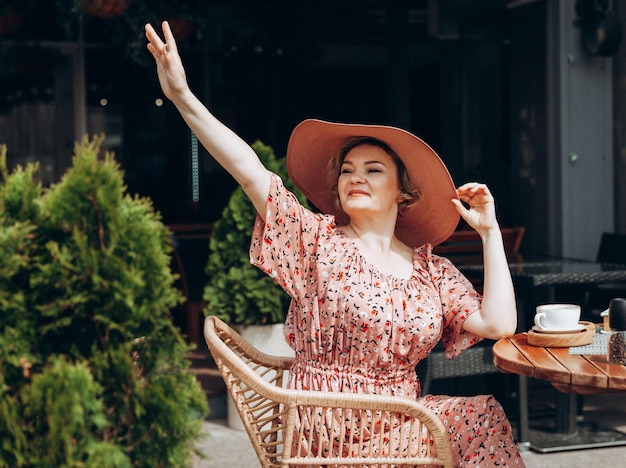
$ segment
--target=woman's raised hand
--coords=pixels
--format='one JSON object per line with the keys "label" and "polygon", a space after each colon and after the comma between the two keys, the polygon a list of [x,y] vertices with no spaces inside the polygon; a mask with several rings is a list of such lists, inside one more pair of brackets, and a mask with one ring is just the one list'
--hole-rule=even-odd
{"label": "woman's raised hand", "polygon": [[[502,238],[496,217],[494,198],[486,185],[477,183],[469,183],[457,188],[457,194],[460,200],[452,200],[458,211],[468,224],[480,234],[483,244],[484,277],[483,290],[483,298],[480,311],[469,316],[463,324],[464,329],[470,332],[486,338],[497,339],[511,335],[515,332],[517,324],[517,312],[515,296]],[[467,204],[469,208],[465,207],[463,203]]]}
{"label": "woman's raised hand", "polygon": [[159,82],[166,97],[171,100],[189,127],[209,153],[225,170],[231,174],[243,188],[259,212],[263,217],[270,184],[270,175],[250,146],[215,117],[190,90],[183,65],[177,49],[176,43],[168,23],[164,20],[162,27],[165,43],[149,23],[144,27],[148,41],[147,47],[156,62]]}
{"label": "woman's raised hand", "polygon": [[176,42],[171,30],[168,21],[162,22],[162,31],[166,42],[163,42],[151,24],[146,24],[145,29],[146,36],[148,40],[147,48],[155,59],[159,81],[162,89],[166,97],[171,100],[188,89],[186,74],[178,52]]}
{"label": "woman's raised hand", "polygon": [[[472,182],[463,185],[457,188],[457,194],[460,200],[453,200],[458,212],[469,225],[480,233],[498,227],[495,210],[495,203],[494,198],[486,185]],[[466,203],[470,208],[466,208],[461,201]]]}

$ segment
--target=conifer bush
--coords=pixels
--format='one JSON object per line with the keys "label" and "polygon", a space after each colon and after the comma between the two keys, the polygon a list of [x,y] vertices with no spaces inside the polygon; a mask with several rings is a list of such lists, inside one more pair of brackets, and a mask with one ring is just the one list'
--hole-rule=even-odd
{"label": "conifer bush", "polygon": [[0,148],[0,467],[187,467],[201,429],[201,418],[207,411],[207,400],[194,376],[187,372],[189,364],[185,356],[190,347],[174,324],[169,311],[183,300],[171,271],[169,234],[149,199],[127,195],[122,172],[111,153],[101,154],[102,136],[77,143],[72,165],[60,182],[45,190],[37,181],[37,164],[7,171],[6,146]]}
{"label": "conifer bush", "polygon": [[[284,322],[290,299],[288,295],[276,284],[275,280],[250,263],[249,249],[252,232],[257,213],[253,205],[241,187],[237,187],[232,193],[228,203],[215,225],[209,244],[209,257],[205,270],[209,279],[204,289],[205,314],[217,316],[228,323],[243,325],[260,325]],[[289,179],[284,158],[278,159],[271,147],[257,141],[252,147],[266,168],[280,176],[286,188],[292,192],[305,207],[309,207],[308,201]]]}

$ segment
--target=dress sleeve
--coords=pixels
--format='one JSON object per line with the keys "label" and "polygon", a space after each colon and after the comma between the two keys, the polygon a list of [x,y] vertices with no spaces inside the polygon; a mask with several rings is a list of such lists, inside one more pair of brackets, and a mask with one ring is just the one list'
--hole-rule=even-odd
{"label": "dress sleeve", "polygon": [[482,297],[475,289],[469,280],[446,258],[433,255],[433,260],[438,273],[440,294],[444,318],[444,327],[442,339],[447,358],[454,358],[464,350],[483,340],[483,338],[465,331],[463,327],[464,321],[472,314],[480,310]]}
{"label": "dress sleeve", "polygon": [[265,220],[257,216],[253,231],[249,253],[251,263],[269,275],[293,298],[305,293],[307,280],[312,257],[316,253],[321,231],[334,228],[334,217],[316,214],[303,207],[292,193],[285,188],[279,176],[272,174],[269,196],[266,203]]}

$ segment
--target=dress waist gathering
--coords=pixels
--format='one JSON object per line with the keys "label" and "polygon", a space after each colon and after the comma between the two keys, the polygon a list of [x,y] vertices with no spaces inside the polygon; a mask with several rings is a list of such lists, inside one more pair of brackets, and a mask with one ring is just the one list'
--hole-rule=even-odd
{"label": "dress waist gathering", "polygon": [[400,382],[414,383],[417,377],[414,368],[408,368],[404,369],[396,367],[391,367],[387,368],[374,365],[370,366],[360,363],[321,362],[317,360],[300,359],[296,358],[293,363],[291,369],[291,375],[308,376],[308,378],[319,379],[341,380],[346,379],[351,380],[355,379],[360,380],[364,383],[374,384],[378,387],[396,387]]}

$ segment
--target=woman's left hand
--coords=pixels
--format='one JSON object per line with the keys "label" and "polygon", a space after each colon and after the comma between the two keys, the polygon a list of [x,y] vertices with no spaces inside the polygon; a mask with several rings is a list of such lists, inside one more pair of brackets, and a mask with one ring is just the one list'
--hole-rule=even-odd
{"label": "woman's left hand", "polygon": [[[453,198],[453,202],[462,218],[474,229],[480,233],[498,227],[495,210],[495,203],[494,198],[486,185],[473,182],[462,185],[456,189],[459,200]],[[468,209],[462,202],[466,203],[469,207]]]}
{"label": "woman's left hand", "polygon": [[481,237],[483,244],[484,278],[483,285],[483,295],[480,311],[469,316],[462,325],[466,331],[486,338],[497,339],[511,335],[515,332],[517,325],[517,312],[515,296],[502,238],[496,216],[494,198],[486,185],[477,183],[467,183],[457,189],[458,200],[453,201],[459,213],[468,224],[477,231]]}

